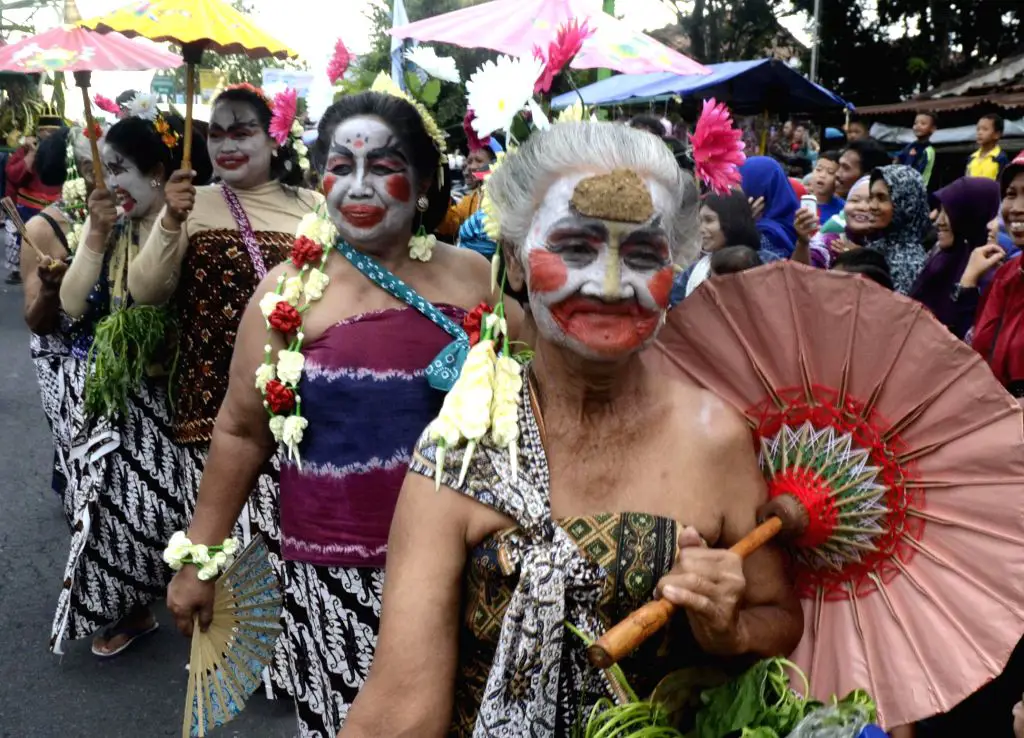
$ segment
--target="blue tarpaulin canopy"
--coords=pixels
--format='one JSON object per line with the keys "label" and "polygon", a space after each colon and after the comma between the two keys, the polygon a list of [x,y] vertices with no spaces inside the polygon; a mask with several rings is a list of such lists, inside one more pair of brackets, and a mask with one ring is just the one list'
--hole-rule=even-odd
{"label": "blue tarpaulin canopy", "polygon": [[675,95],[714,99],[728,104],[734,114],[758,114],[766,111],[796,113],[818,113],[853,106],[832,92],[812,82],[781,60],[767,58],[757,60],[719,63],[710,65],[711,75],[678,75],[666,72],[636,75],[617,75],[581,88],[579,94],[572,92],[555,97],[551,105],[556,108],[568,107],[582,97],[587,105],[646,101]]}

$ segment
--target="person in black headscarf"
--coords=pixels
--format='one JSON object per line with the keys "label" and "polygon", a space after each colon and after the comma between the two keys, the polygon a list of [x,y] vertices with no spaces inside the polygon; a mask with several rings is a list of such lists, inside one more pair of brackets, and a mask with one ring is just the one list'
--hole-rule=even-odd
{"label": "person in black headscarf", "polygon": [[927,254],[923,245],[931,227],[928,211],[928,198],[923,179],[914,169],[900,165],[891,165],[876,169],[871,175],[870,204],[875,235],[868,240],[867,247],[883,254],[891,269],[896,292],[908,295],[924,266]]}

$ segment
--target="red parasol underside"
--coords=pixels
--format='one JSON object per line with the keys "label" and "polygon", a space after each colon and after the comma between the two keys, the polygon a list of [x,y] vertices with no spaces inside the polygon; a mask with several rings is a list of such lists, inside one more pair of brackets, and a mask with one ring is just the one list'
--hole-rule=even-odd
{"label": "red parasol underside", "polygon": [[61,26],[0,48],[0,70],[27,73],[63,71],[77,72],[92,71],[138,71],[175,68],[183,63],[182,57],[162,50],[150,43],[131,40],[117,33],[102,34],[82,27]]}

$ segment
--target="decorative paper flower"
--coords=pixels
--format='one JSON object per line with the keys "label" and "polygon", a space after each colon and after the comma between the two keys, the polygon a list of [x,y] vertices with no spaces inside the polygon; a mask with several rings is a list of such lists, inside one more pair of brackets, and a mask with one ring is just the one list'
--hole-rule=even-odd
{"label": "decorative paper flower", "polygon": [[491,412],[490,439],[496,447],[508,449],[510,457],[510,464],[514,477],[518,472],[518,450],[517,443],[519,438],[518,417],[518,409],[522,387],[521,364],[512,357],[505,354],[497,358],[495,369],[494,394]]}
{"label": "decorative paper flower", "polygon": [[296,235],[300,237],[305,237],[324,247],[328,247],[333,245],[338,236],[337,230],[332,221],[315,212],[311,212],[305,215],[300,221]]}
{"label": "decorative paper flower", "polygon": [[121,114],[121,108],[116,102],[102,95],[98,94],[94,96],[93,101],[97,108],[111,115],[118,116]]}
{"label": "decorative paper flower", "polygon": [[197,576],[202,581],[208,581],[214,579],[220,571],[220,566],[216,559],[214,559],[209,561],[199,568]]}
{"label": "decorative paper flower", "polygon": [[281,443],[283,439],[283,434],[285,422],[285,417],[280,415],[275,415],[269,419],[269,427],[276,442]]}
{"label": "decorative paper flower", "polygon": [[277,380],[271,380],[266,384],[265,400],[271,412],[276,415],[280,415],[289,413],[295,409],[295,392]]}
{"label": "decorative paper flower", "polygon": [[330,282],[330,278],[320,269],[310,270],[305,283],[304,292],[307,302],[313,302],[321,299],[324,291]]}
{"label": "decorative paper flower", "polygon": [[717,194],[728,194],[734,186],[739,185],[741,181],[739,167],[745,162],[744,145],[741,131],[733,127],[731,115],[725,104],[719,104],[713,98],[704,102],[702,112],[690,137],[696,176]]}
{"label": "decorative paper flower", "polygon": [[410,103],[418,112],[424,124],[425,128],[442,155],[446,149],[446,139],[445,135],[425,106],[417,100],[406,93],[395,83],[387,73],[380,71],[371,86],[371,91],[389,95],[403,99]]}
{"label": "decorative paper flower", "polygon": [[62,188],[62,199],[65,204],[69,204],[84,201],[87,196],[87,188],[85,180],[81,178],[77,178],[65,182]]}
{"label": "decorative paper flower", "polygon": [[262,363],[256,372],[255,386],[261,393],[265,392],[268,382],[276,378],[276,368],[274,364],[268,363]]}
{"label": "decorative paper flower", "polygon": [[475,112],[471,109],[467,109],[466,113],[463,120],[463,129],[465,133],[467,141],[467,149],[471,152],[476,150],[485,148],[489,145],[490,137],[485,137],[481,139],[473,128],[472,123],[475,117]]}
{"label": "decorative paper flower", "polygon": [[307,264],[317,264],[322,258],[324,249],[322,245],[305,236],[299,236],[294,243],[290,255],[291,262],[295,267],[300,269]]}
{"label": "decorative paper flower", "polygon": [[439,57],[433,48],[426,46],[418,46],[405,51],[405,59],[417,66],[430,76],[445,81],[458,84],[462,81],[454,59],[450,57]]}
{"label": "decorative paper flower", "polygon": [[184,566],[185,560],[190,554],[192,549],[192,543],[183,531],[177,531],[172,536],[168,544],[163,553],[163,558],[173,571],[178,571]]}
{"label": "decorative paper flower", "polygon": [[224,89],[229,90],[244,90],[256,95],[265,101],[270,107],[270,102],[263,90],[249,83],[243,82],[229,85]]}
{"label": "decorative paper flower", "polygon": [[225,540],[222,545],[222,549],[223,553],[230,557],[234,556],[238,552],[240,545],[238,539],[232,537]]}
{"label": "decorative paper flower", "polygon": [[489,136],[492,132],[509,128],[516,113],[524,107],[533,94],[534,83],[544,67],[542,61],[535,59],[510,57],[502,55],[496,62],[488,60],[472,75],[466,84],[467,94],[467,106],[473,109],[475,116],[472,122],[473,129],[481,136]]}
{"label": "decorative paper flower", "polygon": [[297,351],[281,350],[278,354],[278,361],[277,370],[279,379],[285,384],[294,386],[298,384],[304,367],[304,363],[305,359],[303,354]]}
{"label": "decorative paper flower", "polygon": [[540,47],[534,46],[534,56],[544,62],[544,68],[536,80],[534,93],[549,93],[553,81],[580,51],[585,40],[594,33],[596,29],[590,29],[585,20],[581,26],[575,18],[558,28],[555,39],[550,43],[546,55]]}
{"label": "decorative paper flower", "polygon": [[269,128],[269,135],[280,145],[284,145],[288,139],[297,116],[298,95],[297,90],[288,88],[275,96],[272,107],[272,116]]}
{"label": "decorative paper flower", "polygon": [[580,122],[584,120],[586,113],[585,109],[581,101],[577,100],[576,102],[562,110],[556,119],[556,123],[571,122]]}
{"label": "decorative paper flower", "polygon": [[282,295],[271,292],[263,296],[259,303],[260,310],[265,319],[268,320],[270,315],[274,310],[277,304],[284,299]]}
{"label": "decorative paper flower", "polygon": [[500,238],[500,221],[497,208],[493,201],[488,195],[485,187],[483,196],[481,200],[481,209],[484,215],[483,224],[484,229],[488,237],[493,241],[498,242]]}
{"label": "decorative paper flower", "polygon": [[327,72],[328,79],[333,85],[343,78],[351,60],[351,56],[341,38],[336,41],[333,55],[328,63]]}
{"label": "decorative paper flower", "polygon": [[301,276],[294,276],[284,280],[283,287],[281,294],[285,301],[293,306],[297,306],[303,294],[304,290],[303,281]]}
{"label": "decorative paper flower", "polygon": [[539,104],[531,97],[526,103],[531,114],[534,125],[537,130],[545,130],[550,128],[550,122],[547,116]]}
{"label": "decorative paper flower", "polygon": [[192,563],[199,564],[204,564],[210,561],[210,557],[209,548],[203,544],[195,544],[191,547],[190,554]]}
{"label": "decorative paper flower", "polygon": [[299,455],[298,448],[302,441],[305,429],[308,427],[308,420],[300,416],[293,415],[286,418],[282,433],[282,439],[289,452],[289,456],[297,463],[301,461]]}
{"label": "decorative paper flower", "polygon": [[483,315],[491,310],[490,305],[486,302],[481,302],[470,312],[463,318],[463,328],[466,332],[471,345],[475,345],[480,340],[480,336],[483,325]]}
{"label": "decorative paper flower", "polygon": [[302,317],[298,310],[293,305],[286,301],[281,301],[276,305],[274,310],[267,319],[273,329],[286,336],[298,330],[302,323]]}
{"label": "decorative paper flower", "polygon": [[98,122],[94,121],[91,127],[87,127],[82,131],[86,139],[98,141],[103,138],[103,132],[102,128]]}
{"label": "decorative paper flower", "polygon": [[410,258],[424,262],[429,262],[431,258],[433,249],[436,245],[437,241],[435,236],[431,235],[415,235],[410,239],[409,248],[409,252]]}
{"label": "decorative paper flower", "polygon": [[154,95],[140,93],[128,104],[128,112],[130,116],[142,118],[148,120],[154,121],[159,112],[157,105],[157,100]]}

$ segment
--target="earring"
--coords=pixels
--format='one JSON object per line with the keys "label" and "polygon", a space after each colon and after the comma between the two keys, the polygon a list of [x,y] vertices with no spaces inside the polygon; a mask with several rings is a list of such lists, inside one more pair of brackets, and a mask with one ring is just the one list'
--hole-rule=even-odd
{"label": "earring", "polygon": [[421,195],[417,200],[416,205],[418,211],[424,212],[428,209],[429,205],[429,200],[425,195]]}
{"label": "earring", "polygon": [[160,181],[155,178],[152,178],[149,183],[152,189],[158,189],[162,186],[161,185]]}

